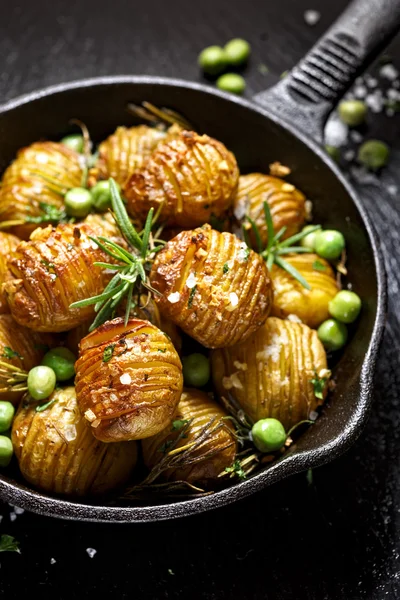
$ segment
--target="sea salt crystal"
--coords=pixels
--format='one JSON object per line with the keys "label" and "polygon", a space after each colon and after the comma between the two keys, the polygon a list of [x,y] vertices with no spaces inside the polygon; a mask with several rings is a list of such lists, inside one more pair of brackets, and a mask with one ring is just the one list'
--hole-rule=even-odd
{"label": "sea salt crystal", "polygon": [[351,282],[348,282],[347,284],[347,288],[348,290],[352,290],[352,286],[353,287]]}
{"label": "sea salt crystal", "polygon": [[188,277],[186,281],[186,286],[190,289],[194,288],[196,286],[196,282],[197,282],[195,274],[192,271]]}
{"label": "sea salt crystal", "polygon": [[231,292],[229,295],[229,300],[232,307],[236,307],[238,305],[239,301],[238,295],[234,292]]}
{"label": "sea salt crystal", "polygon": [[90,422],[93,422],[96,418],[96,416],[94,412],[90,409],[89,409],[84,413],[84,417]]}
{"label": "sea salt crystal", "polygon": [[370,94],[365,98],[365,102],[372,112],[376,113],[380,113],[382,110],[384,105],[384,101],[383,97],[382,90],[377,89],[376,91]]}
{"label": "sea salt crystal", "polygon": [[399,74],[397,70],[392,64],[389,63],[382,66],[379,72],[380,76],[386,79],[393,81],[397,79]]}
{"label": "sea salt crystal", "polygon": [[64,436],[68,443],[69,442],[75,440],[77,435],[76,429],[76,425],[71,424],[64,428],[63,433]]}
{"label": "sea salt crystal", "polygon": [[376,88],[378,84],[378,80],[375,78],[369,75],[366,75],[366,83],[369,88]]}
{"label": "sea salt crystal", "polygon": [[344,154],[344,159],[349,162],[353,160],[355,156],[355,152],[352,150],[347,150]]}
{"label": "sea salt crystal", "polygon": [[315,421],[318,417],[318,412],[316,411],[310,411],[309,415],[309,419],[312,421]]}
{"label": "sea salt crystal", "polygon": [[359,143],[363,140],[363,137],[361,133],[360,135],[360,132],[354,130],[350,132],[350,140],[358,144]]}
{"label": "sea salt crystal", "polygon": [[246,203],[244,200],[240,200],[235,206],[234,211],[234,215],[236,219],[240,221],[246,214],[247,209],[246,208]]}
{"label": "sea salt crystal", "polygon": [[50,564],[52,564],[52,565],[56,563],[56,559],[52,558],[50,560]]}
{"label": "sea salt crystal", "polygon": [[356,87],[355,85],[353,92],[355,97],[359,99],[363,99],[367,95],[368,91],[367,87],[364,85],[357,85]]}
{"label": "sea salt crystal", "polygon": [[289,314],[286,319],[292,322],[298,323],[302,323],[302,321],[297,315],[293,314]]}
{"label": "sea salt crystal", "polygon": [[48,160],[48,155],[45,153],[37,152],[35,155],[35,161],[38,163],[43,164],[47,164]]}
{"label": "sea salt crystal", "polygon": [[388,193],[394,196],[397,195],[398,191],[398,187],[396,185],[392,184],[393,185],[388,185],[387,188]]}
{"label": "sea salt crystal", "polygon": [[25,509],[18,507],[13,507],[14,509],[14,513],[15,511],[16,515],[22,515],[25,511]]}
{"label": "sea salt crystal", "polygon": [[124,373],[124,374],[120,376],[120,380],[121,384],[125,385],[129,385],[130,384],[132,380],[130,375],[128,374],[130,373]]}
{"label": "sea salt crystal", "polygon": [[348,126],[343,123],[339,118],[337,114],[333,114],[329,119],[325,127],[325,144],[337,147],[343,146],[347,142],[348,132]]}
{"label": "sea salt crystal", "polygon": [[11,512],[9,516],[10,517],[10,521],[13,522],[16,520],[17,516],[15,512]]}
{"label": "sea salt crystal", "polygon": [[307,24],[307,25],[312,26],[316,25],[319,21],[321,17],[321,13],[318,11],[311,9],[304,11],[304,19]]}
{"label": "sea salt crystal", "polygon": [[238,253],[238,259],[242,261],[243,261],[247,260],[248,256],[248,248],[246,244],[244,243],[243,242],[240,246],[240,249]]}
{"label": "sea salt crystal", "polygon": [[97,552],[97,550],[93,548],[87,548],[86,551],[90,558],[93,558]]}
{"label": "sea salt crystal", "polygon": [[173,304],[179,302],[180,298],[180,294],[179,292],[175,292],[170,294],[169,295],[167,298],[168,301]]}

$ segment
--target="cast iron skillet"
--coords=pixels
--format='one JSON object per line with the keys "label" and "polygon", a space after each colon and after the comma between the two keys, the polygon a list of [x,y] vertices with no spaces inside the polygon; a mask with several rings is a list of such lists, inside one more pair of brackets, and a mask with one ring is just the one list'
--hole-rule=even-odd
{"label": "cast iron skillet", "polygon": [[29,94],[0,107],[0,170],[4,169],[20,148],[40,138],[61,138],[71,117],[78,118],[87,125],[95,141],[101,141],[120,124],[132,125],[138,122],[126,112],[126,103],[146,100],[158,106],[167,106],[185,115],[199,132],[205,132],[223,141],[235,154],[243,172],[257,170],[268,172],[268,164],[277,160],[292,167],[291,181],[313,200],[315,222],[344,232],[347,244],[350,280],[363,299],[363,310],[355,332],[335,367],[337,386],[316,424],[305,433],[283,458],[247,480],[209,496],[156,506],[105,506],[74,502],[42,494],[28,487],[14,468],[0,476],[0,497],[16,505],[42,514],[72,519],[115,522],[139,522],[175,518],[208,510],[233,502],[299,471],[320,465],[342,454],[360,434],[367,418],[373,395],[373,376],[384,326],[386,293],[384,267],[378,240],[361,201],[320,145],[324,122],[337,101],[357,75],[400,27],[400,0],[356,0],[293,71],[274,88],[258,95],[252,103],[198,84],[178,80],[147,77],[123,76],[92,79],[64,84]]}

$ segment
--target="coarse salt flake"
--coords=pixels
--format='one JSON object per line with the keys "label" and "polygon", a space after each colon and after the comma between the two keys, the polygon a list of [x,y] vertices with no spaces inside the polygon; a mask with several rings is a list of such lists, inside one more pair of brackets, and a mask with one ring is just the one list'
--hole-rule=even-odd
{"label": "coarse salt flake", "polygon": [[129,385],[130,384],[132,380],[130,375],[128,374],[130,373],[124,373],[124,374],[120,376],[120,380],[121,384],[125,385]]}
{"label": "coarse salt flake", "polygon": [[396,80],[399,74],[397,70],[392,64],[388,63],[388,64],[382,66],[379,72],[380,76],[391,81],[392,81]]}
{"label": "coarse salt flake", "polygon": [[180,293],[178,292],[174,292],[170,294],[169,295],[167,298],[168,301],[173,304],[179,302],[180,298]]}
{"label": "coarse salt flake", "polygon": [[86,551],[90,558],[93,558],[97,552],[97,550],[93,548],[87,548]]}
{"label": "coarse salt flake", "polygon": [[231,292],[229,295],[229,303],[228,310],[233,310],[237,307],[239,303],[239,299],[238,295],[234,292]]}
{"label": "coarse salt flake", "polygon": [[52,565],[56,563],[56,560],[53,558],[50,559],[50,564],[52,564]]}
{"label": "coarse salt flake", "polygon": [[73,424],[71,424],[64,428],[63,433],[64,436],[68,443],[69,442],[75,440],[77,435],[76,426]]}
{"label": "coarse salt flake", "polygon": [[304,19],[307,25],[312,26],[316,25],[319,21],[321,17],[321,13],[317,10],[309,9],[304,12]]}
{"label": "coarse salt flake", "polygon": [[309,419],[312,421],[315,421],[318,417],[318,412],[316,411],[310,411],[309,415]]}
{"label": "coarse salt flake", "polygon": [[84,417],[90,422],[92,422],[96,420],[96,416],[94,412],[90,409],[89,409],[84,413]]}
{"label": "coarse salt flake", "polygon": [[186,286],[190,289],[194,288],[196,286],[196,282],[197,282],[195,274],[192,272],[191,272],[188,277],[186,281]]}

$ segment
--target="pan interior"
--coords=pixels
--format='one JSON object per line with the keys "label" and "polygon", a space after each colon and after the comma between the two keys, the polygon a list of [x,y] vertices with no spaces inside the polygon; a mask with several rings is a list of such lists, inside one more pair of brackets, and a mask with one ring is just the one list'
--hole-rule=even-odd
{"label": "pan interior", "polygon": [[[314,222],[342,231],[347,241],[349,281],[363,300],[362,314],[350,336],[350,341],[336,362],[334,370],[337,385],[315,426],[309,429],[290,450],[286,457],[299,456],[299,464],[310,467],[310,461],[321,462],[320,448],[325,446],[324,461],[340,453],[347,436],[354,436],[354,423],[362,423],[369,400],[367,391],[360,392],[360,376],[374,327],[378,304],[377,279],[374,255],[363,221],[345,186],[321,157],[289,131],[248,104],[229,100],[226,96],[211,94],[196,88],[146,82],[97,83],[58,91],[15,106],[0,113],[0,172],[14,159],[18,149],[39,139],[58,139],[71,130],[68,124],[71,118],[77,118],[86,124],[95,142],[102,140],[119,125],[133,125],[140,122],[126,111],[127,102],[141,103],[144,99],[158,106],[167,106],[183,114],[200,134],[204,132],[221,140],[235,153],[242,172],[258,171],[267,172],[270,163],[277,161],[289,166],[292,172],[288,180],[300,188],[313,203]],[[280,471],[269,477],[268,469],[238,487],[246,494],[292,472],[289,461],[285,457],[281,462]],[[0,479],[12,493],[14,502],[18,504],[18,490],[28,490],[18,473],[11,471],[0,475]],[[221,504],[229,501],[226,491],[214,495],[213,506],[218,505],[218,498],[221,494]],[[87,506],[91,519],[97,520],[96,508]],[[44,497],[33,491],[31,509],[35,511],[35,498]],[[85,518],[82,504],[77,518]],[[47,514],[52,514],[51,501],[48,506]],[[140,508],[131,507],[134,513],[140,512]],[[54,513],[63,516],[59,508]],[[159,518],[155,511],[152,518]]]}

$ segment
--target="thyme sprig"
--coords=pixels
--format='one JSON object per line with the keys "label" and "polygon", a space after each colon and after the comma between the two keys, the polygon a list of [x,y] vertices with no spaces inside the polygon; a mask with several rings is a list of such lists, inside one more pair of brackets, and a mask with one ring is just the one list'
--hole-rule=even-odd
{"label": "thyme sprig", "polygon": [[93,305],[97,315],[90,328],[91,331],[113,317],[118,306],[122,301],[126,299],[125,320],[127,324],[132,309],[136,304],[134,297],[134,291],[140,292],[141,285],[152,293],[159,294],[150,284],[148,278],[148,272],[156,254],[163,247],[164,242],[153,238],[151,230],[156,220],[153,207],[149,211],[144,228],[140,233],[136,230],[128,216],[125,206],[114,180],[109,178],[113,215],[122,235],[127,243],[129,250],[103,236],[93,237],[89,236],[102,250],[116,262],[95,262],[94,266],[114,271],[115,273],[101,294],[70,304],[71,309]]}
{"label": "thyme sprig", "polygon": [[[280,241],[287,228],[285,226],[275,233],[271,212],[268,203],[265,201],[263,205],[264,216],[267,228],[268,240],[266,247],[263,248],[262,238],[258,227],[254,220],[248,216],[246,217],[250,225],[254,235],[258,252],[266,262],[270,271],[274,263],[287,272],[294,278],[304,287],[309,290],[312,289],[308,283],[298,270],[285,260],[283,256],[290,253],[308,253],[312,250],[301,246],[295,245],[306,236],[320,229],[320,224],[314,227],[309,229],[305,232],[300,232],[282,241]],[[247,228],[243,224],[243,232],[246,243],[250,248],[251,244]]]}

